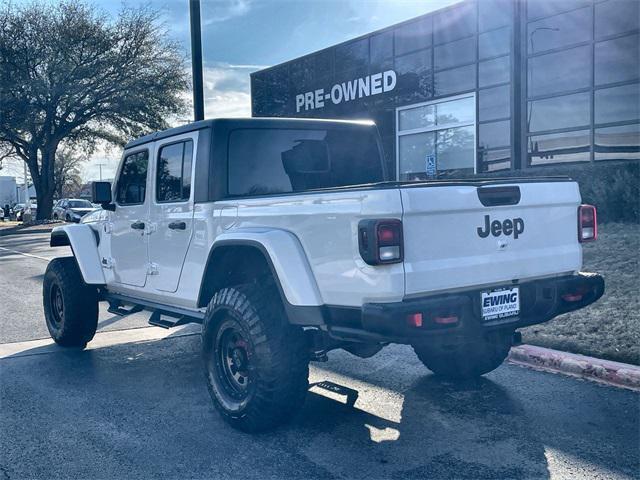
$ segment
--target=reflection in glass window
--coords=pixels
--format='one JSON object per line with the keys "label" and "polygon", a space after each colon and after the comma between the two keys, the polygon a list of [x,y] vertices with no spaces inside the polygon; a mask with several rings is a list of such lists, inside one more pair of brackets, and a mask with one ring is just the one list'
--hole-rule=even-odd
{"label": "reflection in glass window", "polygon": [[144,150],[126,156],[123,162],[119,176],[116,192],[116,200],[119,205],[132,205],[145,203],[146,183],[148,160],[148,151]]}
{"label": "reflection in glass window", "polygon": [[441,45],[435,47],[434,51],[435,61],[435,68],[439,70],[474,62],[476,58],[476,42],[475,37],[470,37],[468,38]]}
{"label": "reflection in glass window", "polygon": [[584,92],[570,95],[528,102],[528,119],[529,131],[534,132],[590,125],[590,92]]}
{"label": "reflection in glass window", "polygon": [[640,2],[637,0],[610,0],[610,1],[599,3],[595,5],[595,34],[596,38],[600,38],[625,32],[639,29],[640,10]]}
{"label": "reflection in glass window", "polygon": [[510,116],[510,85],[501,86],[482,90],[479,93],[479,121],[493,120],[502,118],[506,118]]}
{"label": "reflection in glass window", "polygon": [[176,143],[162,147],[158,156],[158,160],[156,172],[156,199],[160,202],[167,202],[188,200],[190,195],[192,155],[193,142],[190,140],[185,142]]}
{"label": "reflection in glass window", "polygon": [[487,149],[509,146],[510,144],[510,120],[503,121],[480,124],[479,129],[479,144],[480,148]]}
{"label": "reflection in glass window", "polygon": [[503,26],[510,25],[512,20],[513,11],[512,7],[513,3],[511,0],[483,0],[478,2],[479,14],[479,27],[480,31],[491,30]]}
{"label": "reflection in glass window", "polygon": [[632,35],[598,43],[595,44],[595,81],[596,85],[632,80],[640,77],[640,35]]}
{"label": "reflection in glass window", "polygon": [[438,171],[455,170],[462,170],[469,169],[473,172],[474,160],[474,147],[475,127],[470,126],[465,127],[451,128],[437,131],[436,144],[436,167]]}
{"label": "reflection in glass window", "polygon": [[327,75],[331,75],[333,72],[333,52],[330,50],[326,50],[318,53],[314,55],[315,65],[315,71],[316,77],[321,77]]}
{"label": "reflection in glass window", "polygon": [[425,106],[421,106],[414,108],[399,111],[398,118],[399,125],[398,127],[400,131],[410,130],[415,129],[435,126],[435,113],[436,105],[427,105]]}
{"label": "reflection in glass window", "polygon": [[533,166],[557,163],[589,161],[590,157],[590,130],[579,130],[581,131],[567,132],[529,137],[528,142],[528,164]]}
{"label": "reflection in glass window", "polygon": [[479,86],[482,87],[508,82],[510,81],[510,56],[507,56],[485,61],[479,63]]}
{"label": "reflection in glass window", "polygon": [[591,46],[585,46],[559,52],[533,57],[528,60],[528,96],[532,97],[585,88],[591,86]]}
{"label": "reflection in glass window", "polygon": [[450,42],[473,34],[476,30],[476,6],[472,3],[467,3],[456,8],[437,13],[434,19],[434,40],[436,44]]}
{"label": "reflection in glass window", "polygon": [[473,97],[466,97],[461,99],[443,102],[436,105],[436,122],[439,127],[448,125],[473,122],[475,117],[475,102]]}
{"label": "reflection in glass window", "polygon": [[395,30],[395,55],[401,55],[413,51],[431,46],[431,17],[427,17],[406,24],[399,27]]}
{"label": "reflection in glass window", "polygon": [[633,124],[603,128],[599,128],[595,130],[595,160],[613,160],[632,159],[636,160],[640,159],[640,124]]}
{"label": "reflection in glass window", "polygon": [[511,150],[507,149],[489,150],[479,149],[478,153],[480,162],[482,166],[482,171],[486,172],[490,172],[508,169],[511,169]]}
{"label": "reflection in glass window", "polygon": [[631,84],[610,88],[595,90],[595,123],[605,123],[629,120],[636,120],[640,119],[640,84]]}
{"label": "reflection in glass window", "polygon": [[436,94],[439,95],[458,93],[471,90],[475,88],[475,83],[476,67],[475,64],[439,72],[435,74],[435,79],[434,79]]}
{"label": "reflection in glass window", "polygon": [[395,68],[397,74],[414,73],[422,72],[431,69],[431,50],[427,49],[414,53],[395,58]]}
{"label": "reflection in glass window", "polygon": [[588,7],[547,18],[536,21],[529,24],[527,33],[528,41],[528,50],[530,54],[538,53],[591,40],[591,8]]}
{"label": "reflection in glass window", "polygon": [[415,134],[399,136],[399,158],[400,180],[409,180],[422,178],[417,174],[426,173],[426,155],[435,155],[435,132],[424,132]]}
{"label": "reflection in glass window", "polygon": [[589,5],[590,0],[531,0],[526,2],[527,4],[527,15],[529,20],[545,17],[584,6]]}
{"label": "reflection in glass window", "polygon": [[335,47],[335,57],[336,71],[343,71],[349,69],[366,69],[368,65],[369,54],[368,41],[368,37],[360,40],[355,41]]}
{"label": "reflection in glass window", "polygon": [[494,57],[510,53],[511,49],[511,27],[506,27],[500,29],[481,34],[479,36],[479,55],[480,59]]}
{"label": "reflection in glass window", "polygon": [[371,36],[370,41],[370,53],[371,63],[377,65],[382,63],[393,56],[393,31],[387,31],[382,33]]}

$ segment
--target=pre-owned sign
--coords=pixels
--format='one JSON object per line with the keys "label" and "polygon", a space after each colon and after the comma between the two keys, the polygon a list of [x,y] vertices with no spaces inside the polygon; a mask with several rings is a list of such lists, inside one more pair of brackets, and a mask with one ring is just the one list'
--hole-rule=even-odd
{"label": "pre-owned sign", "polygon": [[297,94],[295,98],[296,104],[296,112],[298,113],[302,110],[306,111],[325,107],[325,102],[331,101],[335,105],[342,103],[391,91],[395,88],[397,79],[395,71],[389,70],[352,80],[340,83],[334,84],[327,93],[324,88]]}

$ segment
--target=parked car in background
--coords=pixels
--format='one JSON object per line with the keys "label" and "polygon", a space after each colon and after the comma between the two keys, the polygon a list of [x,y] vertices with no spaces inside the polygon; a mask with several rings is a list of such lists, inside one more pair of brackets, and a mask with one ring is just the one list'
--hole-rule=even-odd
{"label": "parked car in background", "polygon": [[[1,206],[0,209],[0,220],[3,220],[4,222],[5,217],[4,210]],[[8,213],[7,211],[7,215],[8,217]]]}
{"label": "parked car in background", "polygon": [[92,212],[96,208],[88,200],[80,199],[61,199],[54,206],[52,214],[54,220],[63,220],[67,222],[73,222],[78,223],[82,217],[88,213]]}
{"label": "parked car in background", "polygon": [[[25,203],[18,203],[13,208],[13,213],[15,217],[16,221],[23,221],[23,217],[25,208]],[[30,206],[31,212],[31,219],[35,218],[37,211],[37,204],[31,202]]]}

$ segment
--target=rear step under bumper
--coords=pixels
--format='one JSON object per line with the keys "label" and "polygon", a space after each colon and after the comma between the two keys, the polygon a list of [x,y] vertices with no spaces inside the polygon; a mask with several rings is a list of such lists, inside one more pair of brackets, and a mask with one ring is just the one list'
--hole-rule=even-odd
{"label": "rear step under bumper", "polygon": [[[332,336],[341,340],[387,342],[411,344],[426,340],[451,336],[468,339],[492,330],[507,329],[511,330],[548,321],[560,314],[582,308],[598,300],[604,294],[604,279],[600,274],[582,272],[577,274],[562,277],[525,282],[517,284],[520,290],[520,315],[482,322],[480,301],[482,289],[475,289],[457,293],[410,299],[395,303],[369,303],[364,305],[361,312],[360,325],[342,325],[332,322],[328,329]],[[422,313],[422,327],[411,326],[408,320],[409,315]],[[452,324],[438,324],[433,320],[437,317],[455,317],[459,318],[457,322]]]}

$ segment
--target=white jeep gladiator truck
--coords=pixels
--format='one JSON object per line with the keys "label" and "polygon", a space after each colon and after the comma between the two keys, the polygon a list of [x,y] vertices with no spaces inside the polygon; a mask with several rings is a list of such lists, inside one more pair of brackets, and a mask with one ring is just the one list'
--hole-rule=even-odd
{"label": "white jeep gladiator truck", "polygon": [[490,372],[504,361],[520,327],[545,322],[562,313],[585,307],[603,295],[604,281],[598,274],[582,273],[582,243],[597,239],[595,207],[582,205],[578,185],[568,178],[486,179],[405,182],[389,181],[375,124],[364,122],[280,119],[219,119],[202,121],[142,137],[126,145],[113,187],[107,182],[93,183],[93,201],[102,205],[103,212],[78,225],[57,226],[52,232],[50,246],[70,245],[74,256],[51,260],[44,277],[43,300],[47,325],[53,339],[62,346],[83,347],[95,336],[99,301],[108,302],[110,313],[125,315],[145,309],[152,312],[149,323],[167,328],[189,322],[202,323],[202,350],[206,381],[215,407],[230,424],[246,432],[270,429],[291,417],[303,402],[307,390],[309,360],[325,360],[327,351],[342,348],[359,357],[369,357],[389,343],[410,344],[426,367],[438,375],[465,379]]}

